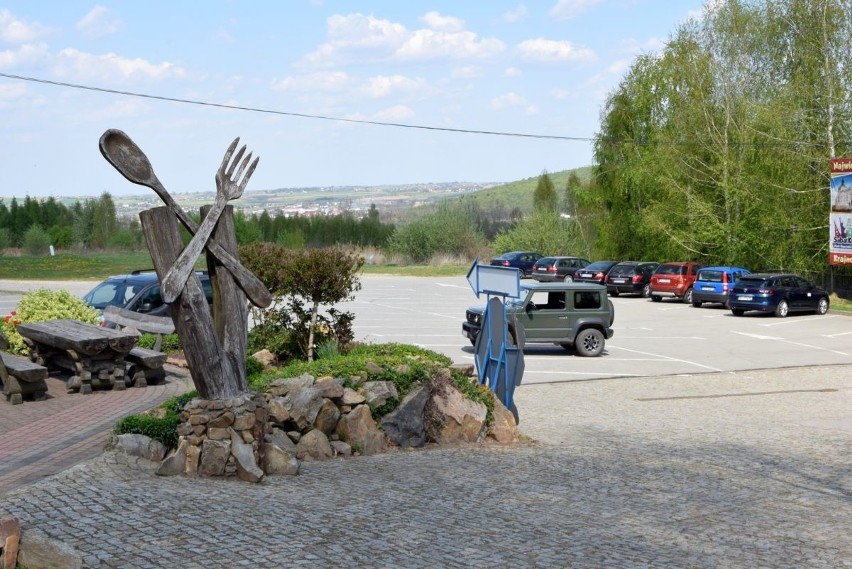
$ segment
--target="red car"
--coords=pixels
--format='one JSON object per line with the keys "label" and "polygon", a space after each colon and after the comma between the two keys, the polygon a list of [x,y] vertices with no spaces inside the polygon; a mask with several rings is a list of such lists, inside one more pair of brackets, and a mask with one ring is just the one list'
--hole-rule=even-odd
{"label": "red car", "polygon": [[652,276],[650,284],[650,297],[655,303],[661,301],[663,297],[672,297],[680,300],[685,303],[691,303],[695,280],[702,265],[692,262],[668,262],[659,265]]}

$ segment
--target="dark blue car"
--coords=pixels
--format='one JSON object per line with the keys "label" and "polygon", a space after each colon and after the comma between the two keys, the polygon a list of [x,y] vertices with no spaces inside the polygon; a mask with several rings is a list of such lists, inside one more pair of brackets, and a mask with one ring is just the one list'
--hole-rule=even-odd
{"label": "dark blue car", "polygon": [[521,278],[527,277],[531,275],[534,263],[542,257],[540,253],[525,251],[515,251],[505,253],[496,258],[491,259],[490,265],[494,266],[513,267],[519,269]]}
{"label": "dark blue car", "polygon": [[829,295],[824,289],[817,287],[802,277],[792,274],[780,274],[756,273],[741,277],[735,284],[730,293],[728,303],[734,316],[741,316],[747,311],[773,312],[777,317],[785,317],[791,312],[815,312],[821,315],[829,310]]}

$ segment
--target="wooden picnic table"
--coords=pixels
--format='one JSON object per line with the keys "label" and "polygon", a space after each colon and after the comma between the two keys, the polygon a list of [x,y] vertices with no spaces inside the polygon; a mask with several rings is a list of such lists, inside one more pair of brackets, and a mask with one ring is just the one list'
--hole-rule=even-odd
{"label": "wooden picnic table", "polygon": [[135,346],[139,337],[136,333],[121,331],[69,319],[65,319],[34,323],[21,323],[16,328],[30,349],[30,359],[52,371],[58,369],[68,370],[73,374],[67,385],[69,391],[79,390],[80,394],[91,394],[93,387],[110,387],[116,390],[125,389],[125,357]]}

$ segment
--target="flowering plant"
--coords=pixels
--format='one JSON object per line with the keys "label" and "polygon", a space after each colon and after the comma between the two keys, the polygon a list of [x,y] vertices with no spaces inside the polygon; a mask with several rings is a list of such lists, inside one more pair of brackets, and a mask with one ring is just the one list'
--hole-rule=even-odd
{"label": "flowering plant", "polygon": [[76,297],[66,290],[52,291],[48,289],[39,289],[24,294],[19,301],[18,307],[0,321],[0,329],[7,338],[9,345],[8,350],[13,353],[23,354],[27,353],[27,347],[23,339],[17,331],[16,326],[21,323],[40,322],[57,319],[74,319],[93,324],[97,323],[99,319],[99,312],[85,304],[81,299]]}

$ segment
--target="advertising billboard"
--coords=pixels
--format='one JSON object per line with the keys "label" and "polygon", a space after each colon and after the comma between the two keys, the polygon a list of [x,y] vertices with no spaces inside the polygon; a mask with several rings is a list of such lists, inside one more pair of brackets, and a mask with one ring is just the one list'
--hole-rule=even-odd
{"label": "advertising billboard", "polygon": [[852,158],[839,158],[830,160],[831,175],[830,190],[830,225],[829,264],[852,266]]}

